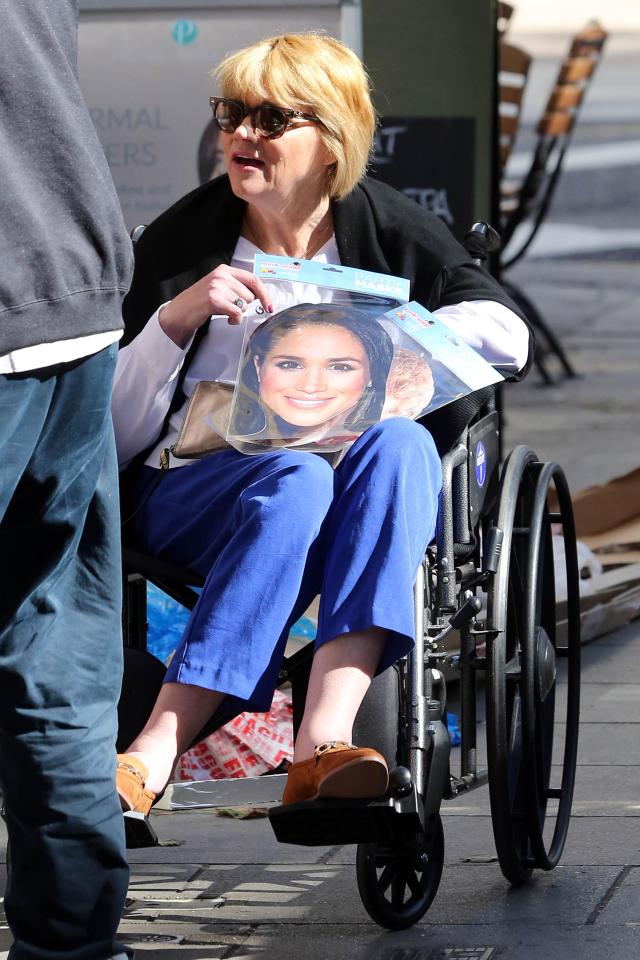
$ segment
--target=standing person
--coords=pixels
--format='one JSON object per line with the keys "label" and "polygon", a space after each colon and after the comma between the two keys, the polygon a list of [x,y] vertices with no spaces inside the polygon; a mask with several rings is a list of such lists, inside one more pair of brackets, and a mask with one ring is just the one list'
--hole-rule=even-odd
{"label": "standing person", "polygon": [[111,178],[77,82],[77,0],[0,0],[3,46],[0,62],[0,180],[0,750],[0,772],[12,862],[4,904],[13,939],[10,960],[122,960],[132,953],[115,939],[128,882],[120,807],[113,787],[116,708],[121,678],[120,595],[117,480],[109,404],[121,319],[121,301],[130,281],[131,251]]}
{"label": "standing person", "polygon": [[[123,807],[146,814],[169,778],[174,763],[218,708],[264,711],[271,703],[289,627],[320,593],[319,623],[305,708],[284,796],[285,804],[325,797],[371,797],[386,792],[388,780],[385,759],[373,749],[350,744],[354,719],[373,675],[408,653],[414,642],[413,581],[435,527],[441,476],[440,457],[429,429],[397,416],[369,426],[349,448],[335,471],[324,458],[293,450],[276,450],[249,457],[227,447],[197,462],[181,464],[165,452],[178,438],[187,397],[199,380],[234,381],[242,346],[242,319],[251,328],[277,309],[332,300],[331,290],[308,283],[264,284],[251,272],[256,253],[312,259],[328,268],[343,265],[409,278],[411,296],[433,310],[450,329],[513,379],[524,375],[529,364],[530,331],[498,284],[478,267],[437,218],[389,187],[365,178],[376,122],[367,76],[358,57],[336,39],[316,34],[292,34],[261,40],[228,56],[215,71],[222,95],[210,101],[221,136],[228,172],[182,198],[145,230],[137,244],[135,277],[124,308],[129,343],[119,354],[113,409],[120,460],[131,465],[132,535],[140,549],[198,571],[206,580],[147,725],[118,761],[117,783]],[[160,454],[168,468],[158,484]],[[312,395],[306,409],[321,401]]]}

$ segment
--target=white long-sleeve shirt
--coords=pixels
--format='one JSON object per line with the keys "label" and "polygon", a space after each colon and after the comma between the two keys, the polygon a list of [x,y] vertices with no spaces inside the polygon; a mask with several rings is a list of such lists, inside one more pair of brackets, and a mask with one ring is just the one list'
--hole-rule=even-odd
{"label": "white long-sleeve shirt", "polygon": [[[158,438],[176,388],[179,373],[190,345],[180,348],[164,333],[159,322],[160,307],[133,341],[120,350],[115,378],[112,408],[119,462],[122,468],[139,452],[151,446]],[[526,364],[529,347],[529,332],[527,326],[513,311],[495,301],[477,300],[440,308],[433,313],[455,334],[481,354],[490,364],[515,373]],[[245,325],[229,325],[227,316],[214,316],[181,387],[187,399],[200,380],[217,380],[228,383],[235,383],[242,347]],[[330,302],[334,296],[334,290],[298,282],[268,281],[275,312],[300,303]],[[175,442],[184,416],[184,407],[172,413],[167,436],[153,447],[145,463],[158,468],[161,451]],[[239,237],[230,266],[252,271],[255,254],[262,251],[245,238]],[[337,246],[333,238],[311,259],[326,263],[340,264]],[[265,320],[258,300],[248,306],[245,314],[250,330]],[[171,458],[171,466],[183,465],[188,461]]]}

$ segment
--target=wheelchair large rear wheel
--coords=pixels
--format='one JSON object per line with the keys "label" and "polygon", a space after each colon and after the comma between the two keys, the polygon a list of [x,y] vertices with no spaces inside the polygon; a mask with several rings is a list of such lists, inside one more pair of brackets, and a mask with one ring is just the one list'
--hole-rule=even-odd
{"label": "wheelchair large rear wheel", "polygon": [[[576,539],[569,493],[562,469],[555,464],[542,464],[527,447],[516,447],[504,467],[496,525],[503,533],[502,552],[488,597],[488,628],[490,632],[487,653],[487,743],[492,821],[498,857],[503,874],[513,885],[527,881],[533,868],[552,869],[560,859],[569,826],[576,765],[579,712],[580,626]],[[566,637],[561,637],[556,624],[556,598],[552,522],[562,525],[567,593]],[[559,696],[557,669],[559,659],[566,662],[566,696]],[[554,486],[559,509],[553,514],[549,506],[549,493]],[[560,763],[554,764],[554,744],[563,739]]]}
{"label": "wheelchair large rear wheel", "polygon": [[406,929],[419,921],[428,910],[437,892],[440,883],[444,858],[444,837],[441,819],[439,815],[435,820],[430,843],[426,844],[423,837],[417,839],[415,847],[410,848],[385,846],[375,843],[362,843],[358,845],[356,865],[358,889],[365,909],[375,922],[390,930]]}

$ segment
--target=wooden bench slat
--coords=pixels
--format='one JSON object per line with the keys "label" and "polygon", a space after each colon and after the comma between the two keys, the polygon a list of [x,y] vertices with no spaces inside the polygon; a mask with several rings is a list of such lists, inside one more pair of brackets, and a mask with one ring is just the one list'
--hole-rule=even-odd
{"label": "wooden bench slat", "polygon": [[525,89],[524,85],[520,86],[512,86],[501,83],[499,85],[499,103],[511,104],[519,106],[521,104],[524,94]]}
{"label": "wooden bench slat", "polygon": [[597,63],[597,59],[586,57],[574,57],[566,60],[560,71],[558,79],[558,84],[573,83],[579,80],[585,80],[589,78],[595,69]]}
{"label": "wooden bench slat", "polygon": [[507,72],[526,75],[529,69],[532,57],[519,47],[503,42],[499,46],[499,70]]}
{"label": "wooden bench slat", "polygon": [[550,96],[547,106],[548,111],[564,110],[576,108],[580,105],[585,90],[584,86],[573,85],[569,84],[555,87]]}
{"label": "wooden bench slat", "polygon": [[518,131],[519,123],[519,116],[513,116],[500,114],[499,119],[499,131],[501,136],[505,135],[513,139]]}
{"label": "wooden bench slat", "polygon": [[575,121],[575,114],[561,111],[545,113],[538,124],[537,131],[541,136],[560,136],[569,133],[573,126]]}

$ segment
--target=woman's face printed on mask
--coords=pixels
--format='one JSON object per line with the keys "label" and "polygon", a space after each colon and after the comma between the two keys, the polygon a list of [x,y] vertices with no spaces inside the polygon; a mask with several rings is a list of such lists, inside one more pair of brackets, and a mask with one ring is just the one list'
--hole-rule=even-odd
{"label": "woman's face printed on mask", "polygon": [[262,362],[254,358],[259,384],[260,402],[275,414],[292,425],[307,428],[317,426],[351,410],[359,401],[370,380],[369,360],[362,342],[346,328],[334,324],[301,325],[274,339]]}

